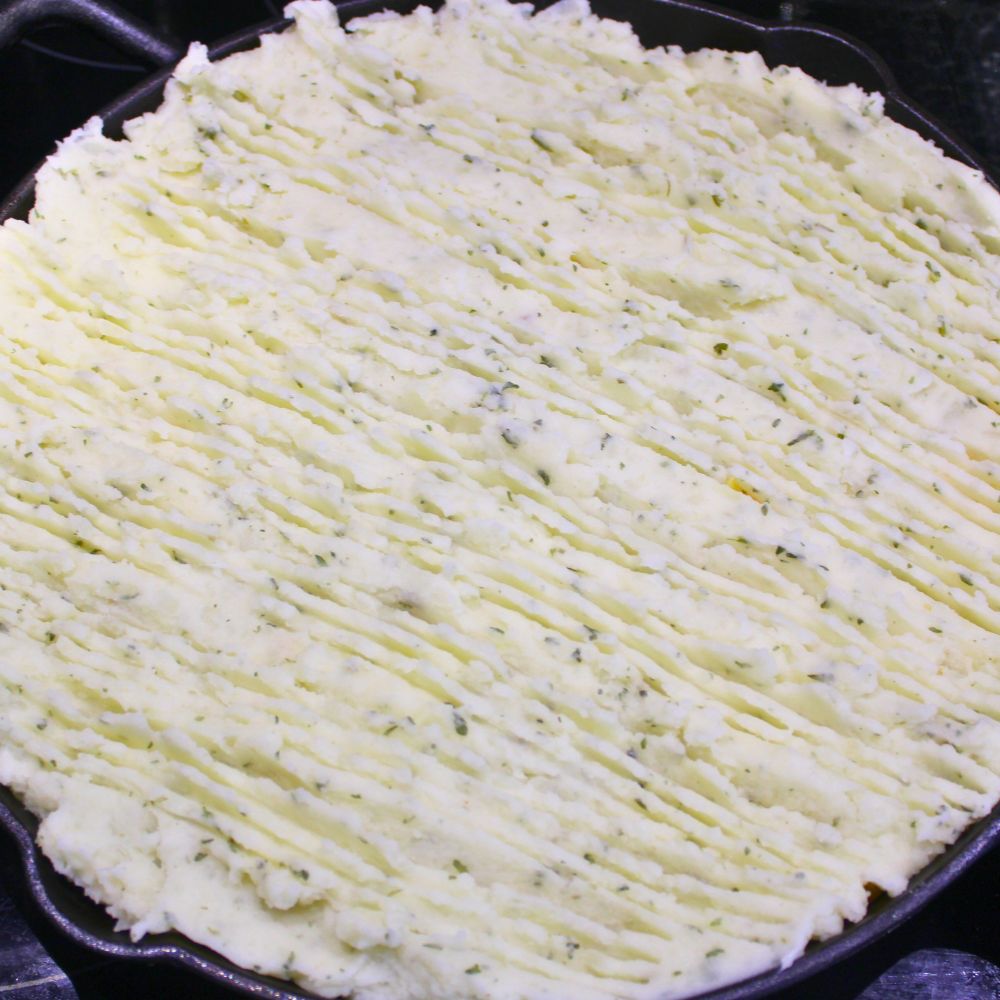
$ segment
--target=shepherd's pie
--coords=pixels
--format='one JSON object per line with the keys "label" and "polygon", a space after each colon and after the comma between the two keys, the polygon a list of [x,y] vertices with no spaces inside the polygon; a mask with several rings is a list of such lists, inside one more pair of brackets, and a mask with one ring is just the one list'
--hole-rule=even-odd
{"label": "shepherd's pie", "polygon": [[884,116],[881,96],[824,84],[753,54],[644,49],[628,28],[569,0],[539,14],[498,0],[452,0],[438,14],[380,15],[340,28],[332,5],[292,3],[293,28],[213,65],[197,44],[177,68],[162,106],[107,140],[97,119],[70,137],[41,170],[33,215],[0,230],[0,777],[39,815],[41,849],[136,936],[175,929],[243,965],[329,996],[376,1000],[675,998],[786,962],[865,913],[870,891],[901,892],[910,877],[1000,797],[1000,196],[982,177]]}

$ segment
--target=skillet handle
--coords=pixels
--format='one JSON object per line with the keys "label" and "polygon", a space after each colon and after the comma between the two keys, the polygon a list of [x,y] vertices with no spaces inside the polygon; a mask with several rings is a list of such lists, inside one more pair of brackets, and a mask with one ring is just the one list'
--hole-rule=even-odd
{"label": "skillet handle", "polygon": [[120,8],[110,0],[0,0],[0,50],[13,44],[29,29],[56,21],[69,21],[82,24],[120,50],[153,66],[163,66],[175,63],[184,53],[184,45],[168,34],[159,32]]}

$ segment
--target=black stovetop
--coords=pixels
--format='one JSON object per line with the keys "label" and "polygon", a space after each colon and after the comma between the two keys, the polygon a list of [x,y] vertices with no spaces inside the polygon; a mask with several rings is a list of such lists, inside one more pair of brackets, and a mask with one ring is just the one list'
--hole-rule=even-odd
{"label": "black stovetop", "polygon": [[[812,21],[845,30],[870,44],[889,64],[905,93],[926,107],[970,145],[1000,178],[1000,0],[728,0],[727,5],[758,17]],[[917,916],[843,966],[775,996],[775,1000],[853,1000],[864,993],[864,1000],[1000,1000],[1000,973],[983,964],[952,962],[950,986],[931,982],[932,977],[908,976],[871,986],[885,971],[906,956],[923,949],[952,949],[1000,965],[1000,850],[983,859]],[[66,134],[143,76],[147,69],[76,29],[50,26],[0,55],[0,122],[5,140],[0,146],[0,195],[6,192]],[[15,1000],[62,1000],[73,995],[50,977],[58,970],[41,964],[25,920],[71,980],[80,1000],[112,1000],[121,996],[138,1000],[223,1000],[227,995],[179,970],[108,960],[71,944],[33,912],[25,899],[12,846],[0,838],[0,994]],[[276,16],[279,6],[271,0],[119,0],[120,4],[180,38],[212,41],[244,26]]]}

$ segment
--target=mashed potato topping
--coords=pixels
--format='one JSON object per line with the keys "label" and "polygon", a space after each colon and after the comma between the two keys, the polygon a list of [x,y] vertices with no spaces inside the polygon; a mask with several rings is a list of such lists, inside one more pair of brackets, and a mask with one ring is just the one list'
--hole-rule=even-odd
{"label": "mashed potato topping", "polygon": [[103,139],[96,121],[70,138],[42,170],[33,218],[0,230],[0,775],[41,818],[41,849],[137,936],[173,928],[239,962],[332,998],[646,998],[684,995],[775,966],[864,913],[872,886],[893,892],[1000,796],[1000,376],[1000,196],[981,178],[884,116],[879,96],[830,87],[752,55],[643,49],[625,25],[597,19],[574,0],[537,15],[497,0],[454,0],[438,13],[374,17],[342,30],[327,3],[293,3],[294,28],[213,66],[197,45],[178,68],[161,109],[128,125],[126,142]]}

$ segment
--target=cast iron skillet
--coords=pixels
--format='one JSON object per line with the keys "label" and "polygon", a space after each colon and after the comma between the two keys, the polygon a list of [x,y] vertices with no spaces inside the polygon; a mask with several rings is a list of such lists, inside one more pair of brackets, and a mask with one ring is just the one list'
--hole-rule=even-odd
{"label": "cast iron skillet", "polygon": [[[791,64],[832,85],[851,83],[884,94],[886,114],[930,140],[951,156],[989,175],[972,151],[900,92],[890,71],[879,57],[859,41],[824,27],[763,22],[718,8],[685,0],[591,0],[596,14],[632,23],[646,47],[675,44],[688,50],[706,47],[761,52],[769,65]],[[31,901],[70,939],[108,956],[123,959],[160,960],[183,966],[245,996],[281,1000],[314,996],[293,985],[241,969],[215,953],[176,934],[154,935],[133,943],[127,933],[115,931],[109,915],[57,872],[34,844],[37,821],[6,788],[0,787],[0,828],[7,831],[23,857],[26,888]],[[847,959],[910,917],[992,848],[1000,844],[1000,804],[913,878],[905,891],[896,898],[879,897],[862,920],[827,941],[814,943],[788,969],[778,969],[702,995],[697,1000],[760,1000]],[[0,47],[16,39],[26,28],[56,18],[80,21],[127,51],[163,67],[102,111],[105,135],[119,138],[125,121],[159,106],[165,83],[183,49],[177,41],[156,32],[103,0],[13,0],[0,11]],[[210,48],[211,59],[254,47],[262,34],[282,30],[291,22],[278,19],[244,29]],[[0,205],[0,220],[27,217],[34,200],[35,172],[31,172]],[[343,21],[387,8],[406,13],[418,5],[414,0],[346,0],[337,4]]]}

